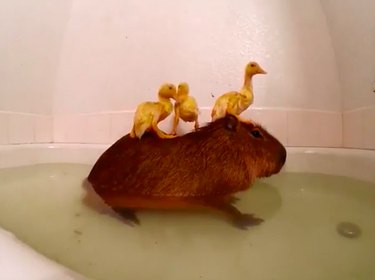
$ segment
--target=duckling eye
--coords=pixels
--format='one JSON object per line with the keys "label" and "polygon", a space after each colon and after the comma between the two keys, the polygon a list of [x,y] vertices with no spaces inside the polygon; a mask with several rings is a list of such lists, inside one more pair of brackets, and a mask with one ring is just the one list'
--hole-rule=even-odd
{"label": "duckling eye", "polygon": [[255,67],[255,64],[250,64],[251,67]]}
{"label": "duckling eye", "polygon": [[249,133],[255,138],[262,138],[262,135],[259,130],[253,130]]}

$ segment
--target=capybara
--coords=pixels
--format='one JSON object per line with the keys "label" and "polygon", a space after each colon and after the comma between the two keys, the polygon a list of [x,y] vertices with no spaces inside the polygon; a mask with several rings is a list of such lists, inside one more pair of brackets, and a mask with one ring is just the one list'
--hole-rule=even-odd
{"label": "capybara", "polygon": [[286,160],[286,150],[280,142],[258,124],[251,121],[243,121],[232,115],[227,115],[192,132],[170,139],[161,139],[154,133],[148,132],[141,139],[132,138],[127,135],[121,138],[102,154],[93,167],[87,179],[95,193],[110,207],[129,221],[139,224],[135,211],[143,209],[207,209],[216,210],[227,215],[235,225],[242,228],[264,221],[249,214],[242,214],[233,204],[235,199],[231,196],[237,192],[246,190],[253,184],[256,178],[266,177],[279,172]]}

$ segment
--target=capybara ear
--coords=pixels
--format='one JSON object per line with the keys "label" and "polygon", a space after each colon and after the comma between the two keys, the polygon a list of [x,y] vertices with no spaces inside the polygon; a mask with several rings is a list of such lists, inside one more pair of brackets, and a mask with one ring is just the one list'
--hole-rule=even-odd
{"label": "capybara ear", "polygon": [[225,126],[228,130],[232,131],[236,131],[237,129],[238,123],[239,121],[237,117],[233,115],[229,114],[227,114],[225,118],[226,120]]}

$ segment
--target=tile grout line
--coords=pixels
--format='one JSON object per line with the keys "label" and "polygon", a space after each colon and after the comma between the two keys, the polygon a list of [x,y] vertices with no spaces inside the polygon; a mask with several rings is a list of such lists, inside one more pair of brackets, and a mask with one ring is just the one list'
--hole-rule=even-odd
{"label": "tile grout line", "polygon": [[[129,117],[133,115],[134,111],[126,110],[122,111],[111,111],[93,112],[89,113],[56,115],[42,114],[26,113],[6,111],[0,111],[0,115],[6,115],[8,120],[4,120],[8,125],[3,141],[3,143],[5,138],[7,144],[10,144],[9,129],[10,117],[19,115],[28,116],[32,119],[33,131],[32,143],[55,143],[64,141],[64,139],[56,139],[56,130],[60,128],[56,124],[56,117],[68,117],[72,118],[79,117],[85,119],[90,116],[108,116],[109,135],[106,140],[108,143],[112,142],[111,137],[114,131],[113,118],[114,115],[119,114],[124,115],[124,123],[127,123],[131,121]],[[277,112],[286,112],[286,123],[284,126],[284,133],[286,137],[286,146],[290,146],[291,142],[289,130],[291,124],[290,113],[298,112],[324,115],[335,114],[339,116],[341,128],[339,135],[340,141],[338,147],[345,148],[344,131],[344,115],[357,112],[362,115],[364,111],[375,109],[373,105],[372,107],[365,107],[353,110],[347,110],[342,112],[304,109],[295,108],[291,108],[255,107],[252,109],[256,112],[263,112],[271,114]],[[37,121],[44,121],[38,117],[45,117],[49,118],[49,125],[47,122],[46,127],[49,127],[48,140],[37,140]],[[211,108],[208,107],[200,107],[201,112],[207,113]],[[360,126],[362,137],[363,138],[363,125]],[[362,125],[364,121],[362,117],[361,121]],[[92,143],[86,140],[82,142]],[[83,135],[82,139],[85,139],[85,135]],[[92,142],[96,142],[95,138]],[[66,141],[64,142],[68,143],[71,141]],[[365,141],[362,138],[361,142]],[[202,121],[206,123],[206,120]],[[326,145],[320,145],[323,147]]]}

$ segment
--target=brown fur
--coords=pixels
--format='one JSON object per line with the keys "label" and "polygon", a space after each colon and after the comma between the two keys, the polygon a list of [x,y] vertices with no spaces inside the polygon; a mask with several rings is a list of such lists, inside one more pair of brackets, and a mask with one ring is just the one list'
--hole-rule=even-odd
{"label": "brown fur", "polygon": [[[268,176],[279,172],[284,164],[287,152],[281,143],[260,126],[250,122],[242,122],[232,115],[228,115],[224,118],[219,119],[193,132],[171,139],[160,139],[152,133],[145,134],[142,139],[132,138],[127,135],[121,138],[102,154],[90,172],[88,179],[96,193],[111,207],[122,209],[142,209],[149,208],[164,209],[187,208],[215,208],[232,215],[243,215],[231,204],[230,197],[234,193],[248,189],[256,178]],[[263,136],[257,138],[250,134],[256,130]]]}

